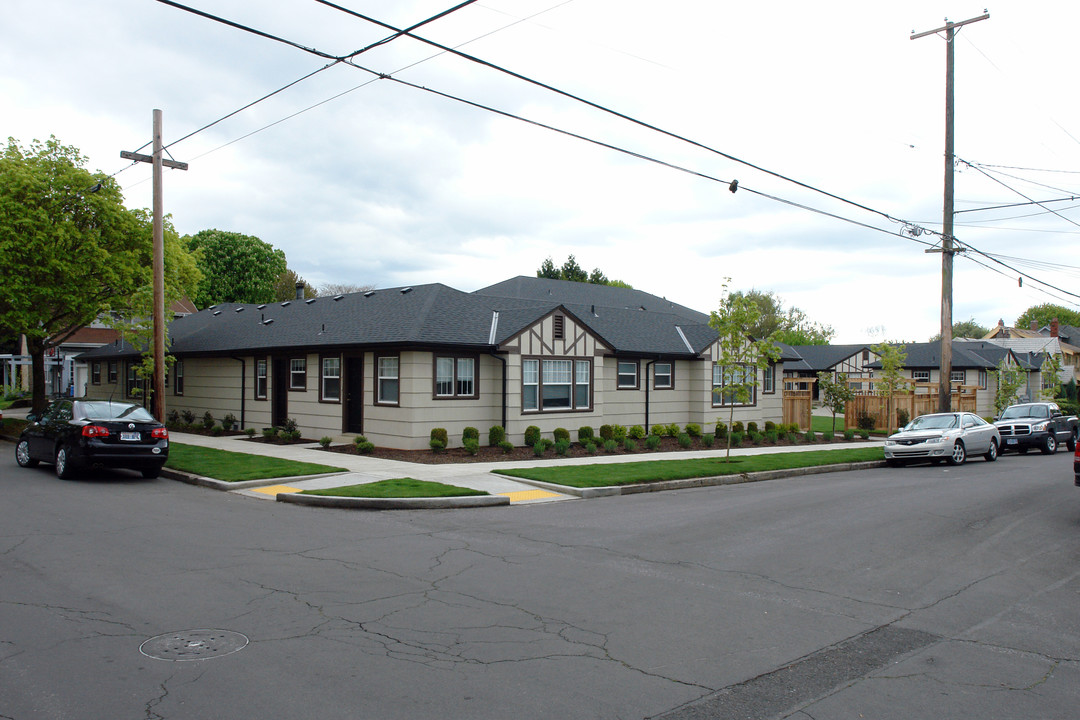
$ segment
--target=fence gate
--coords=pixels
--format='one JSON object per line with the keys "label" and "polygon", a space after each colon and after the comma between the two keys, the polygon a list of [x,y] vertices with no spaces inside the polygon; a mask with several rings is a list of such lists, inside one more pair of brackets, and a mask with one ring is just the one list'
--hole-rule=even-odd
{"label": "fence gate", "polygon": [[789,424],[796,423],[801,430],[809,430],[811,426],[812,392],[812,387],[818,378],[784,378],[783,405],[783,424]]}

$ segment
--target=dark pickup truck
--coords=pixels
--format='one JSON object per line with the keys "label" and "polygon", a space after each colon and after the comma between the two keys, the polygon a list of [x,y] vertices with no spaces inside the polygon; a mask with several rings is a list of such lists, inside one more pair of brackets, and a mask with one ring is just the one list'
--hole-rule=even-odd
{"label": "dark pickup truck", "polygon": [[1053,454],[1063,441],[1070,452],[1076,449],[1078,430],[1078,417],[1064,415],[1057,404],[1052,402],[1035,402],[1013,405],[1005,409],[995,423],[999,430],[1001,441],[1000,452],[1014,451],[1025,453],[1032,448],[1037,448],[1045,454]]}

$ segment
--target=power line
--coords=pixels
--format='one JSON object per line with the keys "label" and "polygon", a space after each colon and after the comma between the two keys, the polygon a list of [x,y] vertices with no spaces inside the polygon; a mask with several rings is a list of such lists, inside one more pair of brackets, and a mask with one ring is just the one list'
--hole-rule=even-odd
{"label": "power line", "polygon": [[1069,223],[1080,227],[1080,223],[1068,218],[1056,211],[1047,207],[1038,201],[1036,201],[997,178],[976,165],[957,157],[957,160],[974,169],[990,179],[1029,201],[1039,206]]}

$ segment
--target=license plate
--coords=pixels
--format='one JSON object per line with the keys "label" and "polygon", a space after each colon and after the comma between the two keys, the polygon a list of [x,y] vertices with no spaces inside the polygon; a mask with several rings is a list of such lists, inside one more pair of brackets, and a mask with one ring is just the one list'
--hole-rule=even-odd
{"label": "license plate", "polygon": [[136,431],[137,432],[121,432],[120,437],[122,441],[141,441],[141,433]]}
{"label": "license plate", "polygon": [[1018,442],[1016,438],[1009,438],[1006,440],[1006,444],[1010,445],[1014,445]]}

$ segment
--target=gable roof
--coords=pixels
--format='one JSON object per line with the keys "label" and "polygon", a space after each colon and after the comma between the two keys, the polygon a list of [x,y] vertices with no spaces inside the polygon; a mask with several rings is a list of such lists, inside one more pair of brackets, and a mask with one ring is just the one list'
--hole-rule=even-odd
{"label": "gable roof", "polygon": [[870,349],[868,345],[806,345],[792,346],[792,349],[800,359],[790,362],[785,362],[784,371],[825,371],[846,359]]}
{"label": "gable roof", "polygon": [[[954,340],[952,346],[953,353],[951,365],[953,369],[995,369],[1005,357],[1012,355],[1020,368],[1027,370],[1038,370],[1039,364],[1035,356],[1025,352],[1017,352],[987,340]],[[916,343],[903,345],[907,356],[902,366],[909,369],[939,369],[941,364],[939,342],[933,343]],[[880,360],[868,364],[867,367],[879,370],[882,366]]]}

